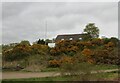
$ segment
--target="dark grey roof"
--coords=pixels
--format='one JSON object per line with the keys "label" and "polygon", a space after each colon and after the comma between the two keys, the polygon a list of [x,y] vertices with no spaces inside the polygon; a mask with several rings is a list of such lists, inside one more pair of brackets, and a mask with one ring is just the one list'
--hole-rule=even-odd
{"label": "dark grey roof", "polygon": [[79,39],[84,37],[85,35],[89,35],[87,34],[64,34],[62,35],[58,35],[55,40],[56,41],[62,40],[62,39],[66,40],[70,40],[71,37],[72,39],[73,40],[79,40]]}

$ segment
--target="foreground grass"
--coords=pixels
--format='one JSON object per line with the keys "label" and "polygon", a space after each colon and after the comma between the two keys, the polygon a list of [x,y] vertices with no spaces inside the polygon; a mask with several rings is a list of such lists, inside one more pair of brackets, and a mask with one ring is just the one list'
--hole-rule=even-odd
{"label": "foreground grass", "polygon": [[3,82],[12,81],[84,81],[89,80],[87,81],[92,80],[93,81],[104,80],[102,81],[106,80],[109,81],[113,80],[117,80],[118,78],[118,72],[113,72],[109,73],[100,73],[88,75],[84,75],[83,77],[83,75],[73,76],[64,76],[50,77],[36,78],[28,78],[24,79],[26,78],[20,79],[12,79],[6,80],[8,79],[4,80],[3,81]]}
{"label": "foreground grass", "polygon": [[[24,72],[55,72],[53,71],[57,72],[55,71],[60,72],[61,71],[59,67],[57,68],[50,68],[50,67],[38,69],[36,71],[34,67],[31,67],[33,68],[29,70],[25,69],[19,71]],[[103,70],[114,69],[118,69],[118,66],[117,65],[113,65],[103,64],[97,65],[93,64],[92,67],[93,70]],[[3,70],[3,72],[12,71],[12,72],[16,70]],[[86,65],[88,63],[83,63],[80,65]],[[39,65],[38,64],[38,66],[39,66]]]}
{"label": "foreground grass", "polygon": [[[118,72],[110,72],[108,73],[100,73],[92,74],[78,75],[74,76],[76,75],[72,76],[64,76],[50,77],[35,78],[30,78],[16,79],[11,79],[7,80],[7,79],[2,81],[2,83],[18,83],[22,81],[22,83],[27,83],[25,82],[30,83],[36,83],[34,82],[38,83],[45,82],[43,83],[47,82],[48,83],[48,82],[63,81],[117,81],[118,77]],[[118,69],[118,66],[116,65],[94,65],[94,67],[92,67],[96,70],[107,70],[114,69]],[[57,71],[61,71],[60,70],[59,68],[46,68],[41,71],[44,72]]]}
{"label": "foreground grass", "polygon": [[[103,64],[105,65],[100,64],[102,65],[94,65],[94,68],[92,69],[97,70],[105,70],[114,69],[118,69],[118,66],[116,65],[111,65]],[[41,72],[45,72],[58,71],[59,73],[60,69],[61,68],[45,68],[41,70]],[[86,64],[86,63],[85,62],[85,64]]]}
{"label": "foreground grass", "polygon": [[116,65],[111,65],[103,64],[105,65],[100,64],[102,65],[95,65],[94,69],[99,70],[103,70],[114,69],[118,69],[118,66]]}

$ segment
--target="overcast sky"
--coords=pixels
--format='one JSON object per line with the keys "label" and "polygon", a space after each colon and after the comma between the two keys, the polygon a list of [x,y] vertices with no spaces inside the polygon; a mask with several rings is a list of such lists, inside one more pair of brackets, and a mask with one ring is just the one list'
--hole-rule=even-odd
{"label": "overcast sky", "polygon": [[83,30],[88,23],[95,23],[95,24],[100,30],[100,36],[102,36],[113,37],[111,36],[117,37],[118,35],[118,7],[117,2],[84,2],[86,3],[80,2],[68,2],[64,3],[60,2],[6,2],[2,3],[2,43],[20,42],[22,40],[28,40],[31,42],[33,42],[39,39],[45,38],[45,25],[47,20],[47,38],[51,39],[56,37],[59,34],[79,34],[83,32]]}

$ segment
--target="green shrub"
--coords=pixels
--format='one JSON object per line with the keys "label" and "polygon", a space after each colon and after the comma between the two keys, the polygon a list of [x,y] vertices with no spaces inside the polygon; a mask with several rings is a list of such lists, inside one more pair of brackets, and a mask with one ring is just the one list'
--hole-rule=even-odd
{"label": "green shrub", "polygon": [[30,56],[31,54],[31,50],[30,46],[26,45],[22,45],[20,44],[14,47],[14,48],[9,50],[3,51],[3,60],[10,61],[20,60],[25,58],[26,57]]}

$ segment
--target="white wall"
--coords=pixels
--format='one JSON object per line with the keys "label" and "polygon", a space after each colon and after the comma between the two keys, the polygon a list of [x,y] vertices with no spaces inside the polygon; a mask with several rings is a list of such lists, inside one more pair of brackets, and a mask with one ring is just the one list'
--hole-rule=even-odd
{"label": "white wall", "polygon": [[48,43],[48,46],[52,48],[53,47],[55,47],[55,43]]}

